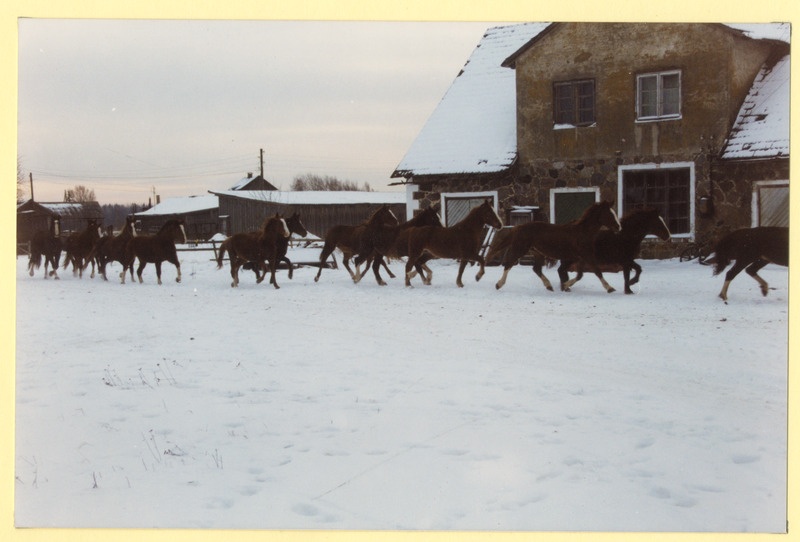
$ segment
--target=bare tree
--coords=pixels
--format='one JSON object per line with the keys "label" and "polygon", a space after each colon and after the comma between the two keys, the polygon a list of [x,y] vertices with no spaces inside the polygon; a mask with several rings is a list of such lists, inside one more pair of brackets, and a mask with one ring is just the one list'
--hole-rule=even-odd
{"label": "bare tree", "polygon": [[18,155],[17,160],[17,202],[18,204],[22,202],[24,197],[25,191],[25,178],[20,159]]}
{"label": "bare tree", "polygon": [[367,182],[364,183],[363,187],[352,181],[346,180],[341,180],[332,176],[324,176],[309,173],[295,176],[290,187],[294,191],[373,191]]}
{"label": "bare tree", "polygon": [[64,197],[64,202],[70,202],[79,203],[95,201],[95,194],[93,189],[90,189],[82,185],[77,185],[72,189],[65,190]]}

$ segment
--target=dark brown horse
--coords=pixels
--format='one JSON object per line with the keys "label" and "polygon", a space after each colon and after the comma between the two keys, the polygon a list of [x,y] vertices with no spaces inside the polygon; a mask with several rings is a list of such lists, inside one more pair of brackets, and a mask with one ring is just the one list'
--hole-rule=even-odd
{"label": "dark brown horse", "polygon": [[725,275],[725,281],[719,295],[727,304],[727,291],[732,280],[743,270],[758,282],[763,296],[768,294],[769,287],[767,282],[756,273],[769,263],[788,267],[789,261],[789,231],[787,227],[769,227],[765,226],[736,230],[725,236],[717,243],[711,256],[704,262],[714,264],[714,275],[720,274],[731,262],[735,262],[733,266]]}
{"label": "dark brown horse", "polygon": [[[506,251],[502,258],[503,275],[496,285],[499,290],[505,283],[510,270],[529,250],[534,250],[547,259],[573,262],[582,261],[596,274],[608,293],[615,291],[600,274],[594,251],[594,238],[603,225],[614,231],[619,231],[621,227],[611,202],[603,201],[590,205],[578,220],[565,224],[552,224],[544,222],[531,222],[515,226],[504,238],[503,246],[496,246],[490,249],[487,259],[491,258],[505,249]],[[542,272],[542,258],[535,258],[533,266],[534,271],[548,290],[553,290],[552,285]],[[562,264],[558,270],[562,291],[568,291],[574,281],[570,281],[566,266]]]}
{"label": "dark brown horse", "polygon": [[[620,219],[621,229],[618,233],[607,230],[600,230],[594,240],[594,246],[596,262],[602,266],[621,266],[624,279],[624,290],[626,294],[632,294],[631,285],[638,283],[642,269],[635,259],[639,253],[642,241],[648,235],[655,235],[663,241],[669,240],[671,236],[669,229],[656,208],[647,208],[634,210],[628,213]],[[577,276],[572,280],[572,284],[582,279],[585,262],[579,261],[577,265]],[[562,265],[569,267],[571,262],[562,261]],[[634,278],[630,277],[631,268],[635,271]]]}
{"label": "dark brown horse", "polygon": [[[278,262],[285,262],[288,269],[288,279],[293,279],[293,265],[287,255],[290,237],[278,237]],[[308,233],[307,229],[303,225],[298,212],[294,212],[291,216],[285,219],[286,224],[290,234],[296,235],[300,237],[305,237]],[[259,275],[260,266],[258,262],[247,262],[241,268],[252,270],[255,273],[258,284],[263,280],[263,276]],[[260,231],[249,232],[251,236],[258,237],[261,233]],[[227,243],[228,239],[222,242]]]}
{"label": "dark brown horse", "polygon": [[[44,278],[46,279],[51,276],[58,280],[57,270],[59,266],[62,247],[62,243],[60,237],[60,216],[54,215],[49,218],[49,229],[36,231],[31,240],[29,261],[28,266],[30,276],[34,277],[34,270],[40,268],[42,259],[44,257]],[[48,265],[50,265],[51,269],[48,274]]]}
{"label": "dark brown horse", "polygon": [[[319,269],[314,281],[318,281],[327,258],[338,248],[342,253],[343,264],[354,282],[357,282],[361,274],[359,269],[356,274],[350,268],[349,261],[356,253],[359,246],[361,237],[368,228],[379,224],[384,225],[395,226],[400,223],[387,204],[379,208],[364,222],[355,226],[343,225],[336,225],[330,228],[326,234],[323,248],[319,258]],[[387,268],[387,272],[392,273]]]}
{"label": "dark brown horse", "polygon": [[126,246],[122,272],[120,276],[121,282],[125,284],[125,274],[128,269],[132,271],[134,260],[138,259],[137,275],[139,282],[143,282],[142,273],[147,263],[155,263],[158,283],[161,286],[161,265],[165,260],[171,263],[176,267],[177,273],[176,282],[181,282],[181,270],[175,244],[176,238],[179,233],[183,242],[187,242],[184,226],[184,219],[171,219],[166,222],[155,235],[140,235],[129,239]]}
{"label": "dark brown horse", "polygon": [[270,282],[276,289],[280,288],[275,279],[275,271],[277,266],[279,254],[280,237],[288,238],[290,234],[285,220],[277,215],[265,219],[259,236],[254,236],[249,233],[237,233],[227,239],[220,247],[217,258],[218,269],[223,267],[224,255],[227,250],[230,258],[231,276],[233,280],[230,286],[237,287],[239,283],[238,272],[240,267],[248,262],[255,262],[263,273],[257,273],[257,283],[261,282],[266,275],[267,267],[263,262],[268,261],[271,275]]}
{"label": "dark brown horse", "polygon": [[[367,229],[361,238],[354,263],[358,269],[362,262],[372,260],[371,266],[378,285],[386,285],[379,272],[381,264],[386,265],[384,258],[391,259],[399,259],[408,255],[408,232],[410,228],[422,227],[426,226],[443,227],[438,211],[434,208],[426,208],[411,219],[401,224],[395,226],[381,225],[371,229]],[[363,277],[359,276],[357,282]],[[422,272],[419,267],[418,272]]]}
{"label": "dark brown horse", "polygon": [[[471,262],[479,262],[480,269],[477,279],[483,274],[485,262],[480,252],[484,236],[484,226],[489,226],[497,229],[502,228],[502,221],[495,210],[490,198],[478,206],[472,209],[463,220],[453,226],[447,227],[428,226],[408,229],[408,257],[405,268],[406,278],[405,282],[406,286],[411,286],[412,271],[417,263],[428,254],[436,258],[456,259],[460,261],[459,269],[456,281],[457,287],[463,287],[462,276],[467,264]],[[431,277],[422,276],[423,283],[427,285],[431,283]]]}
{"label": "dark brown horse", "polygon": [[82,231],[70,234],[64,242],[65,256],[65,260],[63,266],[64,270],[71,262],[73,265],[73,275],[77,275],[82,278],[82,271],[91,263],[92,267],[91,278],[95,276],[95,267],[94,260],[88,256],[101,236],[101,227],[96,219],[88,219],[86,229]]}
{"label": "dark brown horse", "polygon": [[[121,232],[115,236],[111,233],[100,239],[96,244],[90,256],[95,258],[99,268],[99,272],[102,276],[104,280],[107,280],[106,269],[107,264],[115,261],[124,265],[127,244],[132,238],[136,237],[136,233],[134,225],[135,219],[133,215],[129,215]],[[131,265],[130,272],[132,281],[134,278],[133,269]]]}

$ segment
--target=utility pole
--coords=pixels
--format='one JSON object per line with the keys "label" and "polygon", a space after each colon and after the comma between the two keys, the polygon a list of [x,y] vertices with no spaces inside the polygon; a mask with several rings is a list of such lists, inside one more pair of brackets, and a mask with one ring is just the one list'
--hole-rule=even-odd
{"label": "utility pole", "polygon": [[263,180],[264,178],[264,152],[263,148],[261,149],[260,150],[260,175]]}
{"label": "utility pole", "polygon": [[31,201],[34,201],[34,190],[33,183],[32,172],[29,172],[30,186],[31,197]]}

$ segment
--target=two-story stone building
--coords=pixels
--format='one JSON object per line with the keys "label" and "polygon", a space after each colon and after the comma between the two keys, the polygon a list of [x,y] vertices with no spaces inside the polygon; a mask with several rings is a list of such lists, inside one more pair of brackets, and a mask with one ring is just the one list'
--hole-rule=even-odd
{"label": "two-story stone building", "polygon": [[649,255],[668,256],[676,253],[682,240],[708,239],[731,229],[766,223],[788,223],[789,137],[789,26],[780,24],[758,25],[622,23],[557,23],[512,25],[489,30],[393,174],[404,179],[419,209],[440,200],[449,225],[479,200],[491,195],[510,222],[542,218],[559,224],[574,219],[591,203],[600,199],[614,200],[620,215],[642,205],[658,206],[678,243],[650,245]]}

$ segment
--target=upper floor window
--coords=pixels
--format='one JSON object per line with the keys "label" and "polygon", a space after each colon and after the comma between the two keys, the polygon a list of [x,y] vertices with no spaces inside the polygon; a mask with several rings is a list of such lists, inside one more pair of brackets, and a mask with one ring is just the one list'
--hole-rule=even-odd
{"label": "upper floor window", "polygon": [[559,82],[553,84],[554,106],[554,125],[559,126],[585,126],[595,123],[595,85],[594,80],[581,80],[577,81]]}
{"label": "upper floor window", "polygon": [[641,121],[677,118],[681,116],[681,71],[676,70],[656,73],[637,75],[637,120]]}

